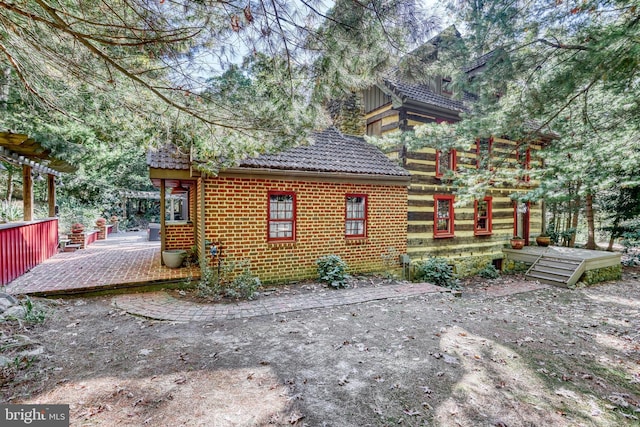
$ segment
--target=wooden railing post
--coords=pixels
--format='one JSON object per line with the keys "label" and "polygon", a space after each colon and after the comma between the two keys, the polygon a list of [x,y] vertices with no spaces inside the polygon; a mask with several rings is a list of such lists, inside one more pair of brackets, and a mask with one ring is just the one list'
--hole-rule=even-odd
{"label": "wooden railing post", "polygon": [[24,221],[33,221],[33,189],[32,168],[27,165],[23,165],[23,217]]}
{"label": "wooden railing post", "polygon": [[49,174],[47,175],[48,179],[48,216],[51,218],[56,216],[56,197],[55,176],[53,175]]}

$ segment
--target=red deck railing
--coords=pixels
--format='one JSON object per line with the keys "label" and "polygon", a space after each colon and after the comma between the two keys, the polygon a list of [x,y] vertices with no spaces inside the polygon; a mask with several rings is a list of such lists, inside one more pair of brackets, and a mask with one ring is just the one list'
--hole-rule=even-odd
{"label": "red deck railing", "polygon": [[55,218],[46,220],[0,225],[0,285],[5,285],[55,254],[58,246],[58,220]]}

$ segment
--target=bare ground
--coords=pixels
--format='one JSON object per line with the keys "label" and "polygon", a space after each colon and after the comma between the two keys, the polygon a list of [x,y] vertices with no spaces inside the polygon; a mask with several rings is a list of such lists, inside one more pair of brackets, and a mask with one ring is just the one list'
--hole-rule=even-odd
{"label": "bare ground", "polygon": [[[268,425],[327,426],[609,426],[640,425],[640,271],[626,269],[623,280],[575,291],[553,288],[503,296],[493,290],[507,289],[514,278],[506,276],[491,283],[477,279],[467,282],[461,297],[437,294],[247,319],[183,324],[134,317],[115,309],[109,297],[38,301],[47,311],[43,324],[1,323],[4,355],[15,361],[1,372],[1,399],[13,403],[70,403],[72,426],[257,426]],[[17,332],[29,346],[9,346]],[[311,292],[317,289],[308,284],[286,292]],[[32,355],[16,357],[18,350],[32,350]]]}

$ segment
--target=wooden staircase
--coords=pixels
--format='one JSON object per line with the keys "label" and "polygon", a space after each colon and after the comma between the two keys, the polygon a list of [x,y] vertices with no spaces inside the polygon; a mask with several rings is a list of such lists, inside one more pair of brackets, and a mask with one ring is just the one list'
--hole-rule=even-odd
{"label": "wooden staircase", "polygon": [[542,254],[531,266],[525,275],[525,279],[530,280],[536,280],[542,283],[568,288],[576,284],[585,270],[585,260],[555,255]]}

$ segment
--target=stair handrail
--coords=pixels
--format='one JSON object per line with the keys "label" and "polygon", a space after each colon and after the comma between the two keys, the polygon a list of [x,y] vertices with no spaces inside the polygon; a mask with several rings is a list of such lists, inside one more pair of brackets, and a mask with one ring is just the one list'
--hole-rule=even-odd
{"label": "stair handrail", "polygon": [[586,268],[586,260],[582,260],[582,261],[576,268],[571,276],[567,279],[566,283],[568,287],[571,286],[575,285],[581,276],[584,272]]}
{"label": "stair handrail", "polygon": [[545,250],[541,252],[537,259],[534,261],[526,272],[525,275],[525,277],[530,274],[530,273],[533,268],[537,263],[544,255],[549,249],[550,248],[546,248]]}

